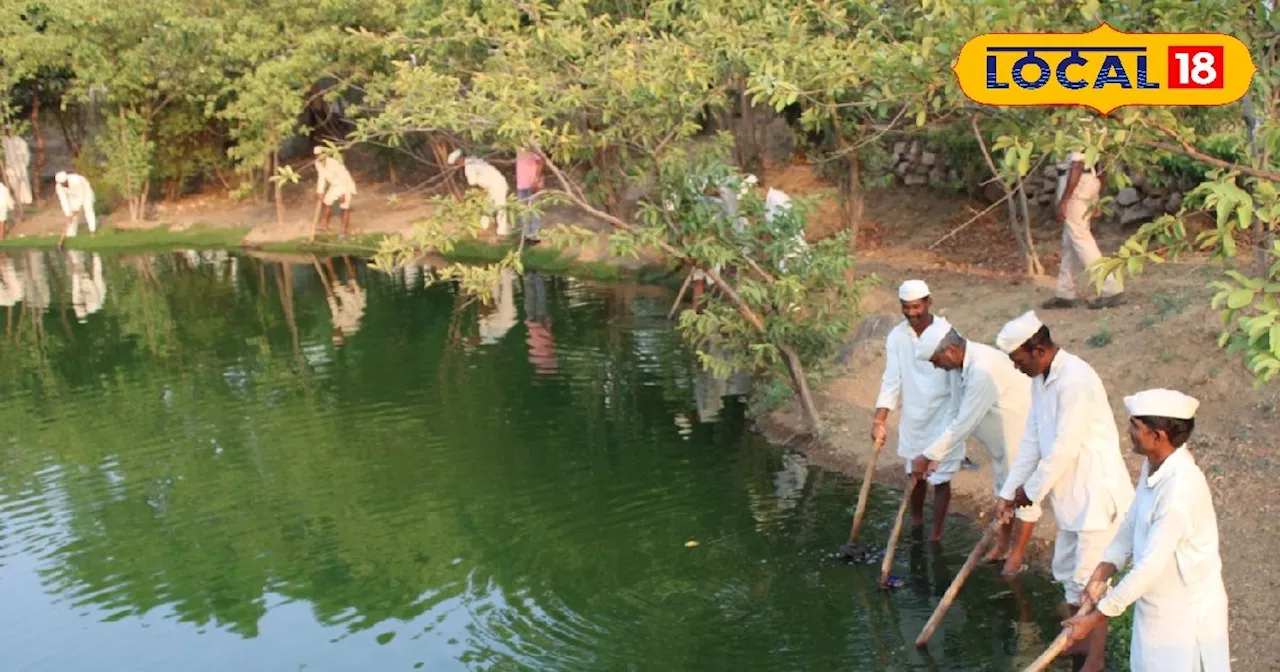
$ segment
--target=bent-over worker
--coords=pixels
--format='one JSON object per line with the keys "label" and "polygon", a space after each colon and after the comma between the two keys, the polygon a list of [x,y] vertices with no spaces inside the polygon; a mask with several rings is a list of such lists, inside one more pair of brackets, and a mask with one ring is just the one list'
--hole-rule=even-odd
{"label": "bent-over worker", "polygon": [[324,147],[318,145],[313,151],[316,157],[315,164],[317,175],[316,196],[321,201],[324,210],[321,230],[327,231],[333,205],[337,202],[342,212],[342,225],[341,234],[344,238],[349,230],[352,201],[357,192],[355,183],[349,171],[339,159],[327,154]]}
{"label": "bent-over worker", "polygon": [[[928,446],[917,460],[916,469],[931,475],[942,462],[963,454],[966,440],[972,436],[986,449],[992,465],[995,496],[999,496],[1023,436],[1031,406],[1031,379],[1015,368],[1007,356],[991,346],[966,339],[954,328],[939,320],[925,330],[918,343],[917,357],[944,371],[959,371],[961,397],[953,405],[949,423],[941,435]],[[1016,510],[1018,534],[1013,537],[1014,522],[1011,518],[1002,524],[995,544],[983,561],[1004,561],[1010,553],[1011,536],[1018,540],[1013,552],[1020,558],[1041,515],[1040,506],[1030,506]]]}
{"label": "bent-over worker", "polygon": [[[1046,497],[1051,501],[1058,527],[1052,562],[1053,577],[1064,585],[1065,611],[1072,613],[1081,605],[1081,594],[1129,508],[1135,493],[1119,448],[1119,436],[1104,385],[1094,369],[1082,359],[1061,349],[1053,342],[1048,328],[1030,311],[1006,324],[997,335],[997,346],[1007,354],[1017,369],[1032,378],[1032,405],[1023,439],[997,504],[996,515],[1002,520],[1013,514],[1015,507],[1039,505]],[[1097,628],[1085,644],[1084,670],[1094,672],[1103,670],[1106,626]]]}
{"label": "bent-over worker", "polygon": [[898,453],[904,460],[905,473],[918,476],[910,499],[913,526],[923,525],[923,508],[928,486],[934,485],[934,523],[930,539],[937,542],[940,538],[950,498],[950,480],[963,459],[963,450],[958,454],[948,453],[931,475],[925,476],[922,470],[916,468],[916,459],[940,437],[947,428],[953,396],[953,388],[958,388],[957,376],[916,358],[916,348],[921,335],[932,323],[946,321],[931,314],[932,300],[927,284],[920,280],[908,280],[899,287],[900,306],[905,319],[890,332],[886,340],[886,361],[871,432],[872,441],[883,441],[886,435],[885,424],[888,414],[900,406]]}
{"label": "bent-over worker", "polygon": [[506,201],[509,193],[509,185],[500,171],[483,159],[463,155],[462,150],[453,150],[446,160],[451,165],[460,165],[464,167],[464,174],[469,185],[483,188],[488,195],[492,209],[492,214],[483,216],[481,222],[481,230],[488,231],[492,219],[496,217],[497,223],[496,233],[500,237],[506,237],[509,233],[509,227]]}
{"label": "bent-over worker", "polygon": [[[1231,667],[1228,626],[1228,600],[1223,581],[1216,516],[1208,483],[1186,444],[1194,428],[1199,401],[1175,390],[1152,389],[1124,398],[1130,416],[1128,432],[1134,451],[1144,457],[1135,500],[1093,575],[1088,599],[1096,599],[1096,611],[1065,622],[1076,641],[1135,605],[1130,652],[1130,669],[1136,672],[1229,672]],[[1103,587],[1130,558],[1134,563],[1121,581],[1103,592]]]}
{"label": "bent-over worker", "polygon": [[58,244],[62,245],[66,237],[75,237],[78,232],[79,219],[82,215],[87,222],[91,236],[96,232],[97,221],[94,209],[94,193],[88,179],[78,174],[61,171],[55,174],[56,193],[65,216],[69,218],[69,223]]}

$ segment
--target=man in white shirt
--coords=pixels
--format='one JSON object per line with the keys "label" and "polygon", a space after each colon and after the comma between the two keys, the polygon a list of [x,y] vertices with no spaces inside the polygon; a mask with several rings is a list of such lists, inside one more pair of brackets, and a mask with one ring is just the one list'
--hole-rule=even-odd
{"label": "man in white shirt", "polygon": [[[509,233],[509,227],[506,202],[510,187],[502,173],[489,163],[476,157],[464,156],[461,150],[454,150],[447,159],[448,164],[463,166],[466,179],[469,185],[478,186],[486,191],[493,209],[493,215],[497,221],[497,235],[505,238]],[[492,218],[488,214],[482,217],[482,230],[488,231]]]}
{"label": "man in white shirt", "polygon": [[55,174],[56,193],[65,216],[69,218],[69,223],[57,246],[61,247],[66,237],[75,237],[78,232],[79,217],[84,216],[91,234],[96,233],[96,214],[94,210],[94,193],[88,180],[81,175],[61,171]]}
{"label": "man in white shirt", "polygon": [[927,284],[920,280],[909,280],[900,286],[899,296],[902,313],[906,319],[891,330],[886,340],[886,362],[871,432],[872,441],[882,441],[886,435],[885,424],[889,413],[900,406],[898,453],[903,459],[906,473],[919,476],[911,497],[912,522],[916,526],[922,525],[924,503],[928,485],[933,485],[935,512],[930,541],[939,541],[950,498],[950,479],[963,460],[963,450],[957,455],[947,455],[930,476],[915,468],[915,460],[942,435],[948,424],[954,388],[958,390],[958,376],[938,369],[916,357],[917,344],[921,334],[933,323],[946,321],[931,314],[932,299]]}
{"label": "man in white shirt", "polygon": [[323,205],[324,211],[321,229],[327,231],[333,205],[337,202],[342,212],[342,226],[341,235],[345,238],[349,230],[352,201],[353,196],[357,193],[356,186],[350,172],[340,160],[326,154],[326,148],[318,145],[313,151],[316,157],[315,164],[317,175],[316,195]]}
{"label": "man in white shirt", "polygon": [[[996,338],[997,348],[1007,353],[1016,368],[1032,378],[1032,405],[1024,435],[995,511],[1000,520],[1012,515],[1015,507],[1038,505],[1047,497],[1052,504],[1058,528],[1052,564],[1054,578],[1064,584],[1065,610],[1071,613],[1080,606],[1082,592],[1134,498],[1134,491],[1119,448],[1119,436],[1104,385],[1090,364],[1054,345],[1049,330],[1031,311],[1004,325]],[[1096,629],[1088,642],[1085,670],[1102,670],[1106,633],[1105,625]]]}
{"label": "man in white shirt", "polygon": [[28,171],[31,159],[29,146],[24,138],[13,134],[11,126],[5,125],[4,134],[0,139],[0,149],[3,153],[4,163],[4,181],[9,188],[15,203],[22,206],[27,206],[33,204],[33,195]]}
{"label": "man in white shirt", "polygon": [[[1135,604],[1129,667],[1135,672],[1229,672],[1231,665],[1228,631],[1228,599],[1223,582],[1216,515],[1207,481],[1185,444],[1193,431],[1198,400],[1173,390],[1152,389],[1124,398],[1130,416],[1128,432],[1134,451],[1144,457],[1135,500],[1092,577],[1085,600],[1096,601],[1097,611],[1071,618],[1064,624],[1077,641]],[[1119,584],[1104,590],[1111,577],[1132,557],[1133,565]]]}
{"label": "man in white shirt", "polygon": [[[916,459],[916,470],[932,475],[942,462],[963,457],[966,440],[972,436],[986,449],[992,465],[995,496],[999,496],[1023,435],[1031,405],[1031,380],[1015,368],[1007,356],[991,346],[967,340],[945,321],[937,320],[922,333],[917,348],[917,357],[943,371],[958,371],[960,379],[960,399],[953,404],[947,427]],[[1039,505],[1017,509],[1018,528],[1017,543],[1011,554],[1010,544],[1015,523],[1011,517],[1002,526],[996,542],[983,561],[1012,560],[1012,567],[1007,561],[1004,574],[1016,573],[1021,567],[1021,558],[1041,511]]]}
{"label": "man in white shirt", "polygon": [[0,182],[0,240],[3,240],[7,232],[9,216],[11,212],[16,209],[16,204],[13,200],[9,188],[4,184]]}
{"label": "man in white shirt", "polygon": [[[1095,213],[1102,186],[1101,176],[1096,167],[1086,168],[1084,153],[1076,151],[1068,157],[1066,170],[1059,179],[1056,211],[1057,221],[1063,225],[1060,270],[1054,297],[1041,306],[1045,309],[1072,308],[1079,304],[1077,297],[1079,277],[1089,264],[1102,256],[1091,230],[1090,221]],[[1099,298],[1087,304],[1090,309],[1114,307],[1124,303],[1125,299],[1119,275],[1113,274],[1106,278]]]}

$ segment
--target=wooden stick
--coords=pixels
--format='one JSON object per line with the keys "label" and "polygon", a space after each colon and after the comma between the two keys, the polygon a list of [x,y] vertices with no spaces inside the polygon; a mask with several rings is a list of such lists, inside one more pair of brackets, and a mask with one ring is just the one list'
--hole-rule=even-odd
{"label": "wooden stick", "polygon": [[[1070,644],[1071,629],[1064,628],[1051,644],[1048,649],[1023,670],[1023,672],[1039,672],[1052,663]],[[1076,615],[1086,615],[1094,609],[1094,604],[1090,602],[1083,605]]]}
{"label": "wooden stick", "polygon": [[860,491],[855,514],[853,520],[848,543],[852,544],[856,541],[864,516],[870,488],[877,460],[884,443],[884,439],[880,439],[875,442],[873,454],[868,462],[864,475],[864,479]]}
{"label": "wooden stick", "polygon": [[887,547],[881,570],[880,584],[883,586],[887,585],[889,573],[893,560],[898,540],[900,535],[907,506],[918,481],[918,477],[914,473],[905,491]]}
{"label": "wooden stick", "polygon": [[671,320],[674,316],[683,299],[686,292],[692,280],[692,276],[695,270],[691,269],[686,278],[668,314],[667,319]]}
{"label": "wooden stick", "polygon": [[983,551],[987,548],[994,539],[1001,522],[997,519],[990,524],[956,576],[915,642],[917,647],[925,646],[954,600],[967,577],[978,564]]}
{"label": "wooden stick", "polygon": [[314,242],[316,234],[316,229],[323,205],[323,201],[322,197],[318,197],[316,207],[311,224],[310,238],[308,242]]}

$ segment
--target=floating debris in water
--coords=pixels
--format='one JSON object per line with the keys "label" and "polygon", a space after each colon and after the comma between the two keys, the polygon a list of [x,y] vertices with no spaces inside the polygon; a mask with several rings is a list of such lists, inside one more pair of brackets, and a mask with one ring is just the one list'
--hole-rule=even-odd
{"label": "floating debris in water", "polygon": [[699,542],[695,540],[690,540],[685,542],[684,547],[687,548],[693,548],[699,546]]}
{"label": "floating debris in water", "polygon": [[905,582],[902,577],[891,575],[887,577],[884,586],[890,588],[895,588],[903,586]]}
{"label": "floating debris in water", "polygon": [[834,558],[846,561],[847,564],[878,564],[883,560],[885,549],[877,547],[866,547],[855,544],[846,543],[840,547],[838,551],[832,555]]}

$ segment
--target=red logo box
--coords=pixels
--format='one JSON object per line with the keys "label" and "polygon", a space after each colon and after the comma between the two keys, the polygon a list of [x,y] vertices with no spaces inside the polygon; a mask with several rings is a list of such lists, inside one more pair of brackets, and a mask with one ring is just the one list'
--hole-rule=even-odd
{"label": "red logo box", "polygon": [[1224,84],[1224,46],[1168,46],[1168,78],[1167,89],[1222,89]]}

